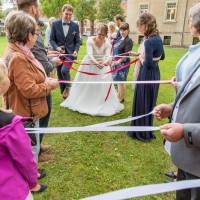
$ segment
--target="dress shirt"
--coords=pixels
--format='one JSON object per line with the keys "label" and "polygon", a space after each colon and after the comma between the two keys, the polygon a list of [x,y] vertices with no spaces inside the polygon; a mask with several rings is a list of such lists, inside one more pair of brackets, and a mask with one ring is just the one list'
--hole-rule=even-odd
{"label": "dress shirt", "polygon": [[67,23],[62,20],[62,25],[65,38],[66,37],[68,33],[69,29],[69,25],[68,24],[64,25],[63,24],[63,23]]}
{"label": "dress shirt", "polygon": [[[175,123],[176,121],[177,116],[180,103],[183,98],[184,95],[190,88],[196,80],[198,78],[199,78],[200,71],[200,67],[194,74],[191,79],[187,84],[185,87],[185,88],[180,97],[175,106],[172,114],[171,123]],[[171,155],[171,142],[167,141],[165,143],[165,148],[167,152]]]}

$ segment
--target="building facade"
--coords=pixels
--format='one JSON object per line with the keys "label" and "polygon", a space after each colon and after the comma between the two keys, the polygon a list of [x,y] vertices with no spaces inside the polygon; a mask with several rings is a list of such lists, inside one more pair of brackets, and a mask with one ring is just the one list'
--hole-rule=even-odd
{"label": "building facade", "polygon": [[130,25],[130,35],[132,39],[133,39],[135,43],[140,43],[142,36],[138,32],[136,26],[136,20],[140,13],[149,12],[153,14],[156,18],[160,35],[163,40],[163,45],[178,46],[188,46],[192,44],[196,44],[199,41],[198,38],[192,38],[189,31],[188,25],[189,13],[189,9],[195,4],[200,2],[200,0],[128,0],[127,5],[127,16],[126,20]]}

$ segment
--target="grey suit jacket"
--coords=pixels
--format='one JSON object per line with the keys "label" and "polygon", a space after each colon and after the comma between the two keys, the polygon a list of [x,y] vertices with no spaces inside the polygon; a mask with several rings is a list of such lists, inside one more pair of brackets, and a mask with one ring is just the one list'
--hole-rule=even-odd
{"label": "grey suit jacket", "polygon": [[50,59],[47,56],[47,52],[43,41],[40,35],[37,35],[37,39],[35,44],[33,48],[32,47],[31,51],[34,55],[37,60],[41,63],[44,68],[45,72],[46,72],[47,76],[49,76],[51,71],[56,67],[55,63]]}
{"label": "grey suit jacket", "polygon": [[[174,164],[179,168],[187,172],[200,177],[200,112],[199,108],[200,104],[200,73],[198,78],[184,95],[179,105],[176,121],[178,123],[182,123],[184,128],[183,138],[177,142],[172,143],[171,150],[171,157]],[[176,103],[181,96],[182,92],[183,92],[185,87],[190,80],[193,75],[200,66],[200,62],[199,61],[190,76],[185,83],[180,89],[174,102],[174,106],[176,106]]]}

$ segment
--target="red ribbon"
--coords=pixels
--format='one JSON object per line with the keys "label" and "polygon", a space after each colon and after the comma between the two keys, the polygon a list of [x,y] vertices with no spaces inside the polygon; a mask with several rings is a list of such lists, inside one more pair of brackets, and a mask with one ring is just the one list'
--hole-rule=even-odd
{"label": "red ribbon", "polygon": [[[65,66],[78,72],[81,73],[94,76],[101,75],[103,74],[91,73],[93,72],[91,72],[79,71],[74,68],[68,63],[65,61],[61,59],[61,61]],[[130,65],[138,61],[139,60],[138,58],[134,60],[124,65],[123,65],[120,67],[113,70],[111,70],[105,73],[104,74],[114,73],[129,66]]]}
{"label": "red ribbon", "polygon": [[[64,60],[60,59],[63,64],[67,67],[76,71],[80,73],[93,76],[101,75],[103,74],[100,74],[89,72],[81,71],[77,70],[70,65],[69,63]],[[114,73],[129,66],[130,65],[138,61],[139,60],[138,58],[134,60],[124,65],[123,65],[120,67],[113,70],[112,69],[110,64],[110,71],[109,71],[105,73],[104,74]],[[108,90],[106,97],[104,101],[106,102],[110,94],[110,92],[112,87],[112,83],[111,83]],[[76,62],[65,56],[66,59],[70,62],[75,64],[79,64],[80,63]],[[116,58],[115,61],[119,60],[121,58]],[[92,65],[90,64],[80,64],[83,65]]]}

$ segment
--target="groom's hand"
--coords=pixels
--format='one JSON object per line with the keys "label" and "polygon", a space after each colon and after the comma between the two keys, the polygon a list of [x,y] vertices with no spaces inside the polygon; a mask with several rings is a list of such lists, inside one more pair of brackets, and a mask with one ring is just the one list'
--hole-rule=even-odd
{"label": "groom's hand", "polygon": [[74,58],[75,56],[76,58],[78,54],[75,50],[73,53]]}

